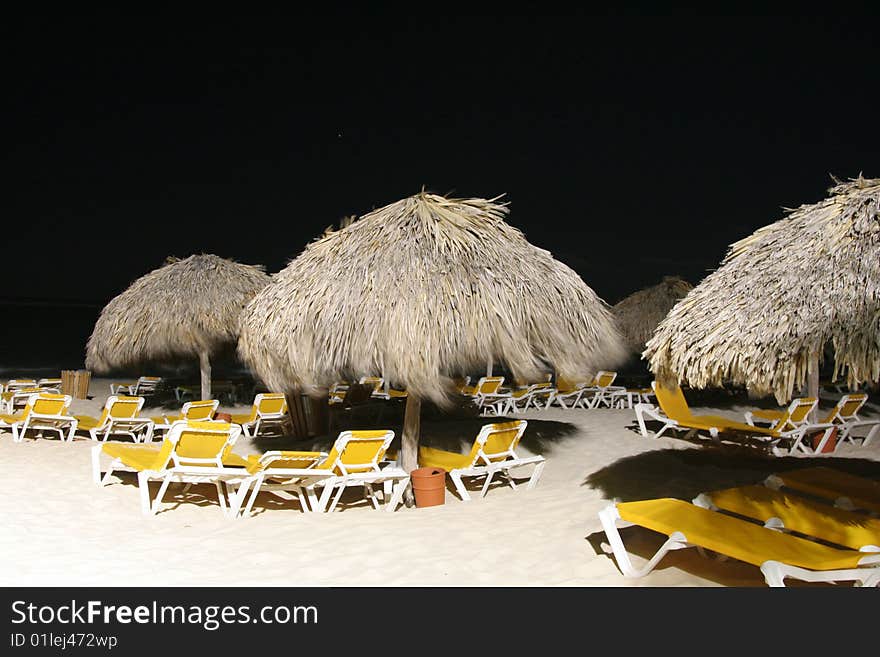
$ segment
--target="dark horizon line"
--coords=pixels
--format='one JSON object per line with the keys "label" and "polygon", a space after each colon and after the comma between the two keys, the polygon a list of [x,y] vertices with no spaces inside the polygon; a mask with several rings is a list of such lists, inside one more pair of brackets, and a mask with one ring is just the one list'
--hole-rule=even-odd
{"label": "dark horizon line", "polygon": [[101,308],[106,305],[107,301],[102,301],[82,299],[49,298],[43,297],[0,297],[0,305],[5,306],[34,306],[57,307],[66,307]]}

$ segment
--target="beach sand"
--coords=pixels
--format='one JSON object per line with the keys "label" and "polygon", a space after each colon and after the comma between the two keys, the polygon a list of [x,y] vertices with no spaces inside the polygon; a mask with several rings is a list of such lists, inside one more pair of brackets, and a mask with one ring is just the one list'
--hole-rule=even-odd
{"label": "beach sand", "polygon": [[[625,579],[603,546],[606,540],[596,513],[611,501],[667,496],[690,499],[700,491],[758,482],[772,472],[808,464],[823,464],[867,474],[880,472],[880,441],[866,448],[845,446],[833,455],[772,457],[749,450],[698,445],[676,438],[645,438],[638,434],[631,409],[548,409],[520,415],[530,422],[520,448],[524,454],[542,453],[547,462],[537,488],[494,486],[485,497],[462,503],[450,490],[443,506],[403,508],[393,513],[377,512],[353,490],[347,491],[339,508],[333,514],[304,514],[296,501],[262,493],[250,518],[230,520],[222,516],[213,486],[195,486],[185,498],[169,494],[156,516],[141,515],[135,475],[121,472],[106,488],[94,485],[90,472],[91,439],[79,438],[72,443],[28,438],[15,444],[9,431],[0,432],[0,511],[5,529],[0,534],[0,585],[9,586],[399,586],[681,587],[766,586],[758,568],[738,562],[714,560],[691,549],[669,553],[653,572],[640,579]],[[424,420],[422,444],[469,447],[480,425],[495,419],[475,417],[441,423]],[[665,537],[634,526],[621,531],[636,564],[649,557]],[[110,379],[92,378],[89,399],[74,399],[72,413],[97,416],[108,394]],[[260,452],[273,443],[241,437],[234,450],[243,454]],[[711,412],[739,419],[749,405],[718,408],[694,407],[695,412]],[[220,411],[245,413],[250,405],[221,406]]]}

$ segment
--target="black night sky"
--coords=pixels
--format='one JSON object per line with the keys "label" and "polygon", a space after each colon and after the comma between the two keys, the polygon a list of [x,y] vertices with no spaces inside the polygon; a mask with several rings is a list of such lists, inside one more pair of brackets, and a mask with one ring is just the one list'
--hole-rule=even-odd
{"label": "black night sky", "polygon": [[[509,222],[570,266],[609,304],[672,273],[695,283],[717,266],[730,243],[783,216],[783,208],[819,201],[836,177],[880,176],[880,148],[874,123],[878,107],[878,49],[873,20],[851,17],[515,15],[408,15],[372,12],[296,19],[268,38],[169,28],[148,39],[54,38],[64,30],[35,31],[6,40],[4,71],[4,271],[17,280],[0,294],[11,316],[20,312],[22,301],[91,304],[72,348],[78,358],[100,306],[169,256],[212,253],[277,271],[330,225],[422,190],[457,196],[505,196],[510,203]],[[29,324],[3,321],[7,337],[21,338]]]}

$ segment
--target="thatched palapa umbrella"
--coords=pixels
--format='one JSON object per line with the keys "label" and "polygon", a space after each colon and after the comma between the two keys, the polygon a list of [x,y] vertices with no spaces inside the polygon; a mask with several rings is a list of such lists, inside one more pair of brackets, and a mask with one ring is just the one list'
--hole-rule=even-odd
{"label": "thatched palapa umbrella", "polygon": [[835,183],[825,200],[789,211],[787,216],[732,244],[722,264],[674,307],[658,327],[643,354],[660,382],[680,382],[695,387],[719,386],[726,382],[745,385],[753,393],[761,395],[773,393],[780,404],[787,403],[808,378],[808,395],[818,395],[818,360],[826,343],[832,346],[835,363],[834,376],[845,370],[850,386],[877,380],[880,369],[880,179],[859,179]]}
{"label": "thatched palapa umbrella", "polygon": [[618,363],[624,352],[608,308],[575,272],[526,240],[521,232],[504,221],[508,208],[494,199],[450,199],[424,192],[371,212],[343,229],[314,240],[249,303],[243,314],[239,355],[268,386],[285,390],[300,389],[319,396],[332,382],[381,372],[394,386],[408,390],[401,450],[402,468],[416,468],[420,403],[425,398],[443,405],[452,389],[450,377],[485,365],[488,359],[505,363],[518,378],[532,381],[551,363],[561,375],[575,379],[590,376],[599,368]]}
{"label": "thatched palapa umbrella", "polygon": [[86,367],[97,372],[104,372],[150,359],[163,359],[198,356],[200,362],[202,399],[211,399],[211,373],[210,356],[225,345],[234,344],[238,337],[239,317],[243,306],[271,280],[262,266],[241,264],[215,255],[201,254],[182,259],[168,258],[165,264],[138,279],[106,305],[101,312],[86,347]]}
{"label": "thatched palapa umbrella", "polygon": [[689,282],[677,276],[665,276],[660,283],[634,292],[614,305],[612,311],[628,348],[633,352],[641,353],[657,326],[677,302],[685,296],[693,287]]}

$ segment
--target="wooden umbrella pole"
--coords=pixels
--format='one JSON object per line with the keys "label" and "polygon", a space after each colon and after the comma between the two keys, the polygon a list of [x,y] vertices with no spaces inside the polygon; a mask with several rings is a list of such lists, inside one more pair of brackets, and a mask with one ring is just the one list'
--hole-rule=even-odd
{"label": "wooden umbrella pole", "polygon": [[[418,467],[418,448],[420,433],[420,414],[421,400],[415,395],[409,394],[406,399],[403,431],[401,439],[400,464],[404,471],[410,472]],[[414,505],[414,498],[410,487],[404,494],[404,502],[408,508]]]}
{"label": "wooden umbrella pole", "polygon": [[[807,396],[819,399],[819,356],[818,352],[812,352],[809,357],[808,366],[807,389]],[[811,422],[818,422],[818,402],[817,405],[811,413],[809,418]]]}
{"label": "wooden umbrella pole", "polygon": [[211,365],[209,355],[207,351],[200,351],[199,354],[201,378],[201,400],[211,400]]}

